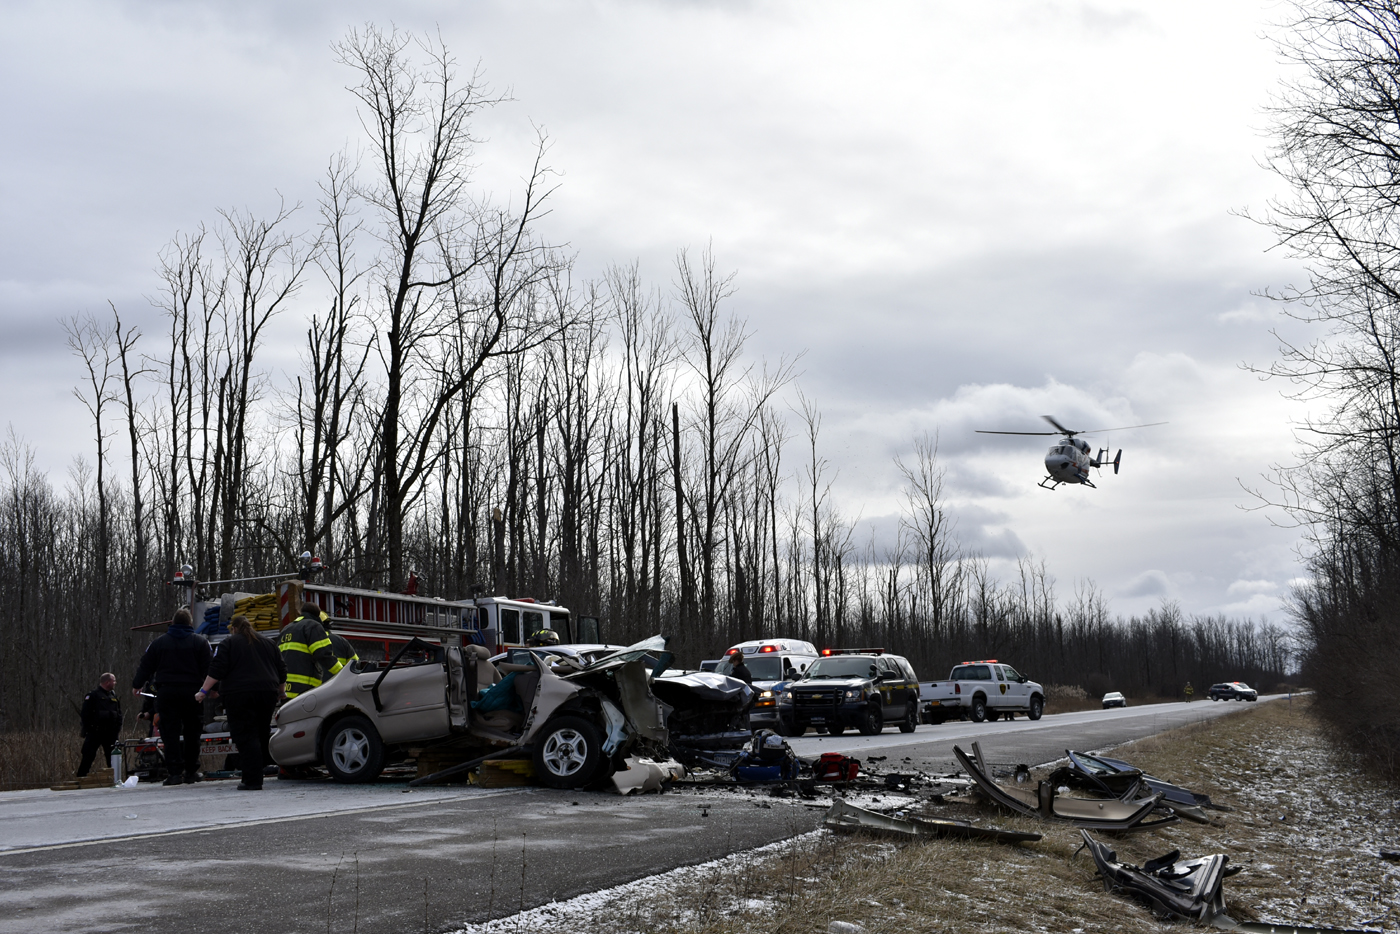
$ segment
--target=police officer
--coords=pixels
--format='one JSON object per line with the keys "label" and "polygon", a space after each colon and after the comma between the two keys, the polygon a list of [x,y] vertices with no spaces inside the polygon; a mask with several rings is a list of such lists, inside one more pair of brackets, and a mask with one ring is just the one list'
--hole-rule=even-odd
{"label": "police officer", "polygon": [[85,696],[81,710],[81,734],[84,738],[80,765],[76,774],[80,777],[87,776],[99,746],[103,748],[105,760],[110,760],[122,723],[121,704],[114,689],[117,677],[111,673],[103,673],[100,677],[98,687]]}
{"label": "police officer", "polygon": [[156,708],[168,777],[163,784],[170,785],[201,781],[202,777],[198,770],[203,726],[203,706],[194,698],[208,672],[211,656],[210,645],[204,636],[193,632],[192,617],[188,607],[177,609],[167,632],[152,642],[144,653],[132,683],[133,695],[139,696],[143,685],[150,681],[155,686]]}
{"label": "police officer", "polygon": [[321,611],[313,602],[303,603],[301,616],[282,630],[278,646],[287,669],[287,698],[291,699],[320,685],[343,665],[336,657],[331,641],[321,620]]}

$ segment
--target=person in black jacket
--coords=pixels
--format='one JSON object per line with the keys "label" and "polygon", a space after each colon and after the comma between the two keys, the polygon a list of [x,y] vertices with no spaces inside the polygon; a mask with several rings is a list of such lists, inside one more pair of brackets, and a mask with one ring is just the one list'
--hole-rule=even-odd
{"label": "person in black jacket", "polygon": [[242,777],[238,790],[262,790],[263,767],[271,759],[267,752],[273,711],[286,686],[287,669],[278,648],[255,632],[246,616],[236,615],[229,621],[229,637],[218,646],[203,684],[195,697],[196,702],[202,703],[216,683],[223,702],[231,737],[238,750]]}
{"label": "person in black jacket", "polygon": [[211,655],[209,643],[204,636],[194,633],[190,609],[182,607],[176,611],[167,632],[152,642],[145,651],[132,682],[134,696],[139,696],[141,687],[149,681],[155,685],[156,707],[168,776],[163,784],[172,785],[200,781],[202,777],[198,770],[203,724],[203,706],[194,698],[208,672]]}
{"label": "person in black jacket", "polygon": [[122,712],[120,702],[115,691],[116,677],[113,673],[104,673],[100,676],[98,688],[86,694],[81,710],[81,734],[84,738],[80,765],[76,774],[79,778],[87,775],[100,745],[104,751],[105,761],[110,760],[122,723]]}

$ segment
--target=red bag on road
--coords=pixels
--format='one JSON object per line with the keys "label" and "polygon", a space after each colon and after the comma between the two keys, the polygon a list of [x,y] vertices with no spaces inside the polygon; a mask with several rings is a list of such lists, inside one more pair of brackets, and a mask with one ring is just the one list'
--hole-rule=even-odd
{"label": "red bag on road", "polygon": [[822,781],[843,781],[855,779],[860,769],[860,760],[837,753],[829,752],[821,755],[814,769],[817,780]]}

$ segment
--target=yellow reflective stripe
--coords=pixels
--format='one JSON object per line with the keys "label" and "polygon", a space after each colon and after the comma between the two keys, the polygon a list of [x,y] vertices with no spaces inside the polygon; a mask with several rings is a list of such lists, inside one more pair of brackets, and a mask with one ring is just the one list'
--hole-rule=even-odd
{"label": "yellow reflective stripe", "polygon": [[314,653],[322,648],[330,647],[331,643],[330,639],[326,638],[310,645],[308,651]]}
{"label": "yellow reflective stripe", "polygon": [[286,641],[279,644],[279,651],[296,651],[311,654],[313,649],[305,643],[290,641]]}
{"label": "yellow reflective stripe", "polygon": [[311,676],[289,673],[286,679],[288,683],[305,684],[311,687],[315,687],[319,686],[323,683],[321,679]]}
{"label": "yellow reflective stripe", "polygon": [[332,675],[336,674],[345,667],[345,660],[338,660],[332,667],[330,671]]}

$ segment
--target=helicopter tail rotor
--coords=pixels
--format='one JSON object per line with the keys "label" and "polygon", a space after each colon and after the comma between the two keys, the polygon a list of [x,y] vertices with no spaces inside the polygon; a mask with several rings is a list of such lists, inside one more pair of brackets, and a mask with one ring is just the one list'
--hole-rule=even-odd
{"label": "helicopter tail rotor", "polygon": [[1122,451],[1120,448],[1113,461],[1114,474],[1117,475],[1119,471],[1121,461]]}

